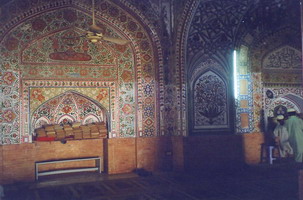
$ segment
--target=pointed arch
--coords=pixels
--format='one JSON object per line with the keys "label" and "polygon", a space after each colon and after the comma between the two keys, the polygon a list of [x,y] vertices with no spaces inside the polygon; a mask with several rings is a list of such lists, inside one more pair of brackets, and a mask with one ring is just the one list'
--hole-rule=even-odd
{"label": "pointed arch", "polygon": [[196,65],[191,72],[191,76],[188,77],[188,105],[189,105],[187,114],[189,121],[189,134],[193,134],[226,133],[232,132],[233,128],[233,124],[231,119],[234,113],[230,109],[232,102],[231,94],[232,88],[231,88],[227,73],[221,65],[216,61],[212,59],[207,59],[207,60]]}
{"label": "pointed arch", "polygon": [[50,99],[42,104],[32,113],[31,118],[31,133],[37,127],[37,123],[42,119],[48,119],[43,121],[47,122],[49,124],[59,124],[64,121],[73,122],[82,122],[82,124],[89,119],[93,119],[94,122],[99,122],[103,121],[106,123],[110,123],[110,118],[108,110],[101,104],[93,99],[78,92],[73,90],[69,90],[65,92]]}

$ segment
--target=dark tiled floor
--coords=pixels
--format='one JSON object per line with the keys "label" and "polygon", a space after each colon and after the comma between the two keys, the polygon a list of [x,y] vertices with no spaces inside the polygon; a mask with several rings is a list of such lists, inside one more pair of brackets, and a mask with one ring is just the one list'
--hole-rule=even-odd
{"label": "dark tiled floor", "polygon": [[297,181],[298,171],[302,166],[286,163],[283,164],[250,166],[235,170],[215,171],[185,172],[180,173],[162,172],[143,177],[136,174],[106,175],[107,174],[99,175],[95,173],[88,173],[43,177],[38,181],[34,183],[21,183],[4,186],[5,192],[5,196],[4,200],[298,200],[298,185]]}

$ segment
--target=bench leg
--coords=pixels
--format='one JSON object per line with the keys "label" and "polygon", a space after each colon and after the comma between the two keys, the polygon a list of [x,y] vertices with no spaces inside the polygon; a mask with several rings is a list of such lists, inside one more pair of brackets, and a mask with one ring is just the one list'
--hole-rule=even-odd
{"label": "bench leg", "polygon": [[269,146],[268,149],[268,154],[269,164],[271,164],[272,165],[274,160],[276,160],[276,158],[274,158],[273,153],[274,147],[273,146]]}
{"label": "bench leg", "polygon": [[96,165],[98,168],[99,173],[102,173],[102,168],[103,164],[102,166],[103,161],[101,157],[100,158],[95,160]]}
{"label": "bench leg", "polygon": [[38,165],[36,162],[35,164],[35,179],[38,180],[38,177],[39,175],[38,172],[39,174]]}

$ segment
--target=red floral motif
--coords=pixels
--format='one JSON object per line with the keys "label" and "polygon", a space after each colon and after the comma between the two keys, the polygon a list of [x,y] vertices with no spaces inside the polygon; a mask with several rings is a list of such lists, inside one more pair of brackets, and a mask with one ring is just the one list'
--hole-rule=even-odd
{"label": "red floral motif", "polygon": [[2,78],[4,83],[8,85],[12,85],[16,79],[16,78],[12,72],[8,72],[4,73],[4,74]]}
{"label": "red floral motif", "polygon": [[38,70],[35,68],[32,67],[30,68],[28,73],[31,75],[37,75],[38,74]]}
{"label": "red floral motif", "polygon": [[84,99],[78,99],[78,104],[82,105],[82,104],[86,103],[86,100]]}
{"label": "red floral motif", "polygon": [[53,106],[56,106],[58,104],[58,100],[56,99],[54,99],[50,101],[49,104]]}
{"label": "red floral motif", "polygon": [[41,90],[39,89],[33,89],[31,92],[31,98],[35,99],[41,102],[42,102],[46,99],[45,98],[43,95]]}
{"label": "red floral motif", "polygon": [[7,50],[12,51],[17,49],[19,44],[19,40],[13,37],[11,37],[7,39],[5,43],[5,46]]}
{"label": "red floral motif", "polygon": [[149,97],[146,97],[148,98],[144,98],[146,99],[144,100],[146,104],[152,104],[153,103],[153,99]]}
{"label": "red floral motif", "polygon": [[98,101],[100,101],[104,99],[108,96],[108,92],[107,89],[100,89],[99,95],[96,97]]}
{"label": "red floral motif", "polygon": [[64,124],[72,123],[73,121],[70,119],[66,118],[62,120],[61,123]]}
{"label": "red floral motif", "polygon": [[125,104],[122,109],[123,112],[127,115],[131,113],[132,112],[132,108],[131,105],[127,104]]}
{"label": "red floral motif", "polygon": [[130,71],[124,70],[122,74],[121,73],[121,78],[122,78],[124,82],[130,82],[132,79],[132,73]]}
{"label": "red floral motif", "polygon": [[55,75],[60,76],[62,76],[64,73],[63,69],[56,69],[55,71]]}
{"label": "red floral motif", "polygon": [[6,63],[6,65],[5,63],[3,67],[5,67],[3,68],[7,70],[11,68],[10,64],[9,63]]}
{"label": "red floral motif", "polygon": [[150,75],[146,75],[145,77],[144,75],[144,80],[147,82],[151,82],[153,80],[151,76]]}
{"label": "red floral motif", "polygon": [[118,51],[122,53],[124,53],[126,51],[127,47],[126,45],[120,45],[116,44],[115,46]]}
{"label": "red floral motif", "polygon": [[111,75],[110,70],[107,69],[103,71],[102,75],[106,77],[110,76]]}
{"label": "red floral motif", "polygon": [[149,61],[151,58],[151,56],[147,54],[146,53],[143,57],[145,61]]}
{"label": "red floral motif", "polygon": [[72,110],[73,109],[69,106],[65,106],[62,108],[62,112],[66,113],[66,114],[71,112]]}
{"label": "red floral motif", "polygon": [[88,70],[86,69],[81,69],[80,71],[80,75],[83,76],[87,76],[88,74]]}
{"label": "red floral motif", "polygon": [[44,30],[44,29],[47,25],[45,21],[43,19],[39,18],[37,19],[32,22],[32,26],[33,30],[37,31],[41,31],[40,32]]}
{"label": "red floral motif", "polygon": [[2,116],[3,120],[8,123],[9,123],[13,122],[16,117],[16,114],[11,110],[8,110],[4,111],[4,112]]}
{"label": "red floral motif", "polygon": [[63,17],[64,19],[71,23],[77,20],[77,16],[75,12],[71,10],[66,10],[65,12],[64,10]]}
{"label": "red floral motif", "polygon": [[152,120],[148,118],[148,119],[145,120],[145,125],[149,126],[153,125],[153,121]]}

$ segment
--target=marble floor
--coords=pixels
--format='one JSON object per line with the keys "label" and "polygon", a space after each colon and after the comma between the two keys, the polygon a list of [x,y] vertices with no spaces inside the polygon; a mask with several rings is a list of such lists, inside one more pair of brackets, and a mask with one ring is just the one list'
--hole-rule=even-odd
{"label": "marble floor", "polygon": [[33,183],[17,183],[9,185],[4,185],[4,190],[5,196],[2,200],[298,200],[298,172],[302,167],[298,165],[285,163],[287,164],[275,164],[273,165],[261,164],[257,166],[247,166],[240,168],[227,170],[178,172],[135,173],[113,175],[90,173],[71,174],[46,176]]}

